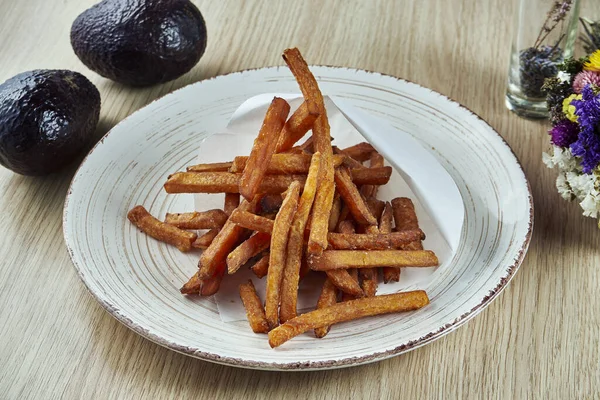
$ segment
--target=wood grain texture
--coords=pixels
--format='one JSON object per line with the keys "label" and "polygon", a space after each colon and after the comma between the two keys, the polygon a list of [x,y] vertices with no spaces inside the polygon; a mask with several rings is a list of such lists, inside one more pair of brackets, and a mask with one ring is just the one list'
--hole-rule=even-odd
{"label": "wood grain texture", "polygon": [[493,304],[471,322],[442,339],[400,357],[361,367],[323,372],[277,373],[236,369],[203,362],[161,348],[125,328],[100,307],[81,284],[65,250],[61,229],[62,205],[75,165],[63,173],[44,178],[25,178],[0,169],[0,206],[2,210],[0,259],[0,398],[253,398],[280,399],[302,388],[303,398],[324,398],[594,398],[600,389],[600,301],[597,295],[600,284],[600,234],[593,220],[582,217],[578,205],[564,203],[554,189],[555,172],[543,167],[539,154],[547,148],[547,122],[533,122],[517,118],[503,107],[513,11],[513,2],[480,2],[425,0],[419,2],[382,0],[364,1],[195,1],[207,21],[209,36],[206,55],[191,72],[173,82],[145,89],[130,89],[103,79],[85,68],[70,49],[69,36],[71,22],[95,0],[29,1],[14,2],[0,0],[0,77],[2,81],[22,71],[38,68],[67,68],[82,72],[99,87],[103,103],[98,137],[135,110],[170,91],[205,78],[243,69],[282,64],[281,49],[297,45],[310,63],[354,67],[403,77],[438,91],[466,105],[489,122],[515,150],[530,181],[536,206],[536,228],[527,258],[511,284]]}

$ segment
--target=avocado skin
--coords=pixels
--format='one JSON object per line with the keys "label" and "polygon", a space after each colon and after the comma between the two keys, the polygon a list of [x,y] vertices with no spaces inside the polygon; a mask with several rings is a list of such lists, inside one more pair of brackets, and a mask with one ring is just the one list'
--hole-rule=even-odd
{"label": "avocado skin", "polygon": [[82,74],[67,70],[34,70],[17,75],[0,85],[0,164],[17,173],[24,175],[45,175],[59,170],[74,160],[77,156],[91,141],[99,119],[101,99],[97,88]]}
{"label": "avocado skin", "polygon": [[102,76],[127,85],[144,86],[170,81],[191,70],[205,52],[207,35],[205,22],[198,8],[188,0],[104,0],[79,15],[71,27],[71,44],[76,54],[85,65]]}

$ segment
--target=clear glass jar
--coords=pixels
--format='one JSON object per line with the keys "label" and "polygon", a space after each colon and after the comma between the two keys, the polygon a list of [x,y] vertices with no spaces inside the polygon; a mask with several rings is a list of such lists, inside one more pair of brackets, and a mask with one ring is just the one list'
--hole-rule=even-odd
{"label": "clear glass jar", "polygon": [[587,55],[599,49],[600,49],[600,1],[593,0],[591,1],[584,1],[581,6],[580,40],[577,41],[575,51],[576,56],[582,56]]}
{"label": "clear glass jar", "polygon": [[520,116],[531,118],[547,118],[548,112],[542,87],[544,80],[557,74],[556,64],[573,55],[574,45],[577,38],[579,10],[580,4],[579,0],[520,0],[513,35],[506,96],[506,106]]}

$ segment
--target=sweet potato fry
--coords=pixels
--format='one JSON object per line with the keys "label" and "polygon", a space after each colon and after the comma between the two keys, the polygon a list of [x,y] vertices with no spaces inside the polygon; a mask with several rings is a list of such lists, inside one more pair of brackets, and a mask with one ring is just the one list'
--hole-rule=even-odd
{"label": "sweet potato fry", "polygon": [[347,169],[344,167],[340,167],[335,172],[335,181],[338,191],[356,222],[363,225],[376,225],[377,221],[368,208],[364,200],[361,196],[356,186],[351,179]]}
{"label": "sweet potato fry", "polygon": [[355,160],[362,162],[367,160],[371,157],[371,153],[375,150],[372,145],[366,142],[362,142],[355,145],[342,149],[344,153]]}
{"label": "sweet potato fry", "polygon": [[[309,267],[307,262],[306,257],[303,257],[301,261],[301,265],[299,275],[300,281],[310,273],[310,267]],[[306,254],[306,247],[303,252]]]}
{"label": "sweet potato fry", "polygon": [[290,186],[295,181],[299,182],[300,186],[303,186],[306,180],[306,175],[271,175],[264,177],[260,185],[260,192],[266,194],[279,194],[285,192]]}
{"label": "sweet potato fry", "polygon": [[214,275],[207,279],[203,280],[199,278],[199,272],[196,272],[189,280],[179,291],[183,294],[198,294],[202,296],[210,296],[214,294],[218,291],[219,287],[224,275],[225,269],[225,265],[223,262],[218,268]]}
{"label": "sweet potato fry", "polygon": [[273,328],[278,325],[279,319],[278,311],[280,300],[282,278],[285,266],[286,252],[288,241],[288,236],[291,224],[298,205],[298,200],[301,184],[295,181],[290,187],[275,220],[271,238],[269,266],[267,277],[265,310],[269,326]]}
{"label": "sweet potato fry", "polygon": [[362,278],[362,289],[366,297],[372,297],[376,295],[378,284],[378,268],[362,268],[359,272]]}
{"label": "sweet potato fry", "polygon": [[268,272],[269,262],[270,255],[267,253],[258,261],[250,268],[255,275],[259,278],[262,278],[267,275]]}
{"label": "sweet potato fry", "polygon": [[241,267],[253,257],[257,255],[270,246],[271,234],[260,232],[258,232],[252,236],[237,247],[228,255],[226,261],[229,274],[233,274]]}
{"label": "sweet potato fry", "polygon": [[266,173],[267,167],[272,156],[275,152],[280,136],[281,132],[290,109],[289,105],[285,100],[275,97],[267,111],[263,124],[255,141],[240,182],[240,192],[246,199],[251,201],[260,189],[260,183],[263,177]]}
{"label": "sweet potato fry", "polygon": [[331,248],[337,250],[373,250],[404,249],[403,246],[416,240],[421,240],[424,236],[422,231],[419,229],[410,231],[394,232],[387,234],[352,234],[328,233],[328,241]]}
{"label": "sweet potato fry", "polygon": [[[199,278],[206,279],[212,277],[217,269],[221,264],[226,265],[226,258],[229,253],[239,242],[243,238],[247,231],[246,229],[241,227],[228,219],[228,220],[214,239],[210,245],[202,254],[199,261]],[[256,202],[249,202],[245,200],[240,203],[239,210],[244,211],[254,211],[256,208]]]}
{"label": "sweet potato fry", "polygon": [[343,269],[336,269],[332,270],[326,271],[327,276],[335,286],[339,289],[344,293],[348,293],[356,298],[363,297],[365,294],[361,288],[356,277],[353,277],[347,270]]}
{"label": "sweet potato fry", "polygon": [[220,285],[225,274],[226,265],[223,262],[218,268],[216,273],[211,277],[202,281],[200,292],[200,296],[211,296],[217,293],[220,287]]}
{"label": "sweet potato fry", "polygon": [[388,183],[392,173],[392,167],[388,166],[383,167],[375,168],[354,168],[351,170],[352,176],[352,181],[357,185],[384,185]]}
{"label": "sweet potato fry", "polygon": [[145,233],[158,240],[175,246],[181,251],[185,252],[191,250],[192,244],[197,238],[196,233],[186,231],[165,223],[155,218],[142,206],[138,205],[128,212],[127,217],[132,223]]}
{"label": "sweet potato fry", "polygon": [[361,296],[356,296],[352,294],[347,292],[343,292],[342,295],[341,301],[345,302],[346,301],[352,300],[357,298],[364,297],[365,295],[364,291],[361,286],[360,286],[358,277],[359,277],[358,271],[355,267],[350,269],[346,270],[343,271],[347,271],[350,277],[355,283],[357,285],[362,288],[361,289]]}
{"label": "sweet potato fry", "polygon": [[397,232],[398,231],[408,230],[415,229],[419,229],[418,220],[415,212],[414,205],[410,199],[406,198],[396,198],[391,201],[394,217]]}
{"label": "sweet potato fry", "polygon": [[[314,145],[314,138],[311,134],[310,138],[309,136],[306,141],[295,147],[302,149],[303,153],[311,155],[315,152]],[[332,142],[334,139],[330,135],[330,141]]]}
{"label": "sweet potato fry", "polygon": [[372,197],[368,199],[367,198],[366,202],[369,209],[375,218],[379,221],[385,207],[385,202],[381,200]]}
{"label": "sweet potato fry", "polygon": [[[414,205],[409,198],[396,198],[392,200],[392,205],[395,223],[397,231],[405,231],[419,226],[418,221],[414,207]],[[405,250],[422,250],[423,246],[421,240],[417,240],[404,247]]]}
{"label": "sweet potato fry", "polygon": [[247,283],[239,285],[239,294],[245,309],[250,326],[254,333],[266,333],[269,331],[269,327],[266,318],[264,309],[260,299],[251,280],[249,279]]}
{"label": "sweet potato fry", "polygon": [[202,284],[202,282],[198,275],[197,271],[182,287],[179,291],[183,294],[199,294]]}
{"label": "sweet potato fry", "polygon": [[309,330],[331,325],[337,323],[353,320],[364,317],[390,313],[402,312],[416,310],[430,303],[428,297],[425,291],[419,290],[420,291],[405,292],[360,299],[339,303],[304,314],[295,318],[276,328],[269,332],[269,343],[272,348],[277,347],[294,337]]}
{"label": "sweet potato fry", "polygon": [[274,213],[276,214],[279,210],[282,204],[283,200],[282,196],[277,194],[271,194],[269,195],[265,195],[261,197],[259,204],[259,209],[262,216],[265,216],[265,214],[270,214]]}
{"label": "sweet potato fry", "polygon": [[[361,193],[364,198],[368,199],[376,197],[379,185],[364,185],[361,189]],[[379,168],[384,167],[384,158],[377,152],[375,151],[371,153],[370,162],[370,168]]]}
{"label": "sweet potato fry", "polygon": [[238,207],[240,202],[240,198],[239,194],[235,193],[225,193],[224,206],[223,210],[228,216]]}
{"label": "sweet potato fry", "polygon": [[333,232],[338,224],[342,207],[342,203],[341,198],[338,194],[334,198],[334,200],[329,220],[328,228],[329,232]]}
{"label": "sweet potato fry", "polygon": [[335,186],[332,179],[330,181],[330,174],[332,178],[334,173],[330,173],[326,170],[319,179],[319,186],[317,189],[317,193],[311,214],[310,235],[308,243],[308,251],[312,254],[321,254],[323,250],[327,245],[328,224],[335,191]]}
{"label": "sweet potato fry", "polygon": [[[358,273],[362,279],[361,286],[366,296],[371,297],[376,295],[378,284],[378,268],[361,268]],[[386,203],[373,197],[369,197],[367,201],[369,209],[376,219],[379,220]],[[375,235],[379,235],[380,233],[378,226],[374,225],[369,225],[364,230],[365,233]],[[371,159],[373,159],[372,155]]]}
{"label": "sweet potato fry", "polygon": [[[392,208],[394,211],[394,220],[396,224],[396,231],[404,231],[419,226],[419,223],[413,202],[409,199],[405,197],[399,197],[392,200]],[[405,250],[423,250],[423,243],[419,240],[417,240],[404,247]]]}
{"label": "sweet potato fry", "polygon": [[208,248],[214,239],[217,235],[219,233],[220,229],[212,229],[197,238],[192,244],[192,247],[195,248],[200,249],[204,249]]}
{"label": "sweet potato fry", "polygon": [[386,202],[382,213],[380,219],[379,227],[380,233],[384,234],[391,233],[392,231],[393,216],[393,212],[392,207],[390,202]]}
{"label": "sweet potato fry", "polygon": [[342,208],[340,212],[340,215],[338,219],[338,224],[336,228],[336,231],[341,233],[346,231],[345,228],[350,227],[352,227],[353,232],[351,233],[354,233],[354,224],[351,217],[349,210],[349,209],[342,201]]}
{"label": "sweet potato fry", "polygon": [[[381,216],[380,220],[379,229],[380,233],[385,234],[391,233],[392,229],[392,207],[390,203],[386,201],[385,207]],[[398,282],[400,277],[400,273],[401,269],[396,267],[387,267],[382,267],[382,271],[384,283],[394,282]]]}
{"label": "sweet potato fry", "polygon": [[[184,193],[239,193],[239,185],[241,178],[241,174],[226,172],[178,172],[170,176],[164,186],[166,192],[171,194]],[[270,194],[279,194],[287,190],[292,181],[300,181],[302,185],[305,183],[306,175],[300,174],[289,175],[277,174],[265,175],[259,187],[259,193]],[[388,182],[391,172],[391,167],[385,167],[381,168],[365,168],[361,170],[355,169],[352,170],[352,181],[357,185],[371,184],[382,185]]]}
{"label": "sweet potato fry", "polygon": [[371,152],[370,163],[370,167],[372,168],[379,167],[383,167],[385,162],[385,161],[382,155],[376,151]]}
{"label": "sweet potato fry", "polygon": [[302,147],[298,146],[295,146],[279,154],[308,154],[308,153],[304,151]]}
{"label": "sweet potato fry", "polygon": [[[342,301],[345,301],[356,298],[363,297],[364,293],[358,281],[358,274],[356,269],[344,270],[346,269],[340,269],[336,270],[330,270],[325,272],[329,278],[342,292]],[[355,230],[354,223],[350,220],[345,220],[340,223],[338,229],[339,233],[349,235],[354,234]],[[341,273],[337,271],[343,271]]]}
{"label": "sweet potato fry", "polygon": [[[337,290],[335,286],[330,279],[325,279],[322,290],[319,298],[317,304],[317,309],[323,309],[331,306],[337,303]],[[315,328],[314,333],[317,338],[322,338],[326,336],[330,329],[330,325]]]}
{"label": "sweet potato fry", "polygon": [[225,223],[228,217],[226,213],[219,209],[215,209],[202,212],[176,213],[166,213],[165,223],[175,226],[181,229],[208,229],[221,228]]}
{"label": "sweet potato fry", "polygon": [[248,229],[269,234],[272,232],[274,223],[271,219],[251,213],[247,212],[248,211],[235,210],[232,214],[230,218],[231,221],[247,229]]}
{"label": "sweet potato fry", "polygon": [[319,180],[319,185],[313,206],[310,236],[307,250],[312,254],[320,254],[327,246],[327,237],[329,216],[331,211],[335,190],[334,177],[333,156],[331,144],[330,128],[322,95],[316,80],[310,71],[306,62],[297,48],[284,50],[283,58],[295,77],[306,100],[314,102],[318,107],[320,115],[315,121],[312,129],[314,141],[314,150],[321,153],[322,162]]}
{"label": "sweet potato fry", "polygon": [[189,166],[185,169],[189,172],[226,172],[232,167],[232,162],[223,162],[221,163],[214,163],[200,164]]}
{"label": "sweet potato fry", "polygon": [[338,232],[341,234],[354,234],[355,232],[355,228],[354,224],[351,220],[347,219],[348,220],[341,221],[338,225]]}
{"label": "sweet potato fry", "polygon": [[[170,176],[164,186],[166,192],[171,194],[180,193],[239,193],[240,187],[239,188],[242,175],[233,173],[223,172],[204,172],[200,173],[184,172],[179,172]],[[259,187],[260,193],[273,194],[278,194],[284,192],[293,181],[298,180],[303,184],[306,178],[306,175],[267,175],[262,180]]]}
{"label": "sweet potato fry", "polygon": [[415,251],[395,250],[375,250],[371,251],[351,250],[327,250],[320,256],[313,256],[309,258],[309,264],[312,270],[321,271],[343,268],[368,268],[384,266],[401,267],[428,267],[437,266],[439,262],[436,256],[432,251],[426,250]]}
{"label": "sweet potato fry", "polygon": [[339,155],[344,157],[344,159],[343,164],[347,167],[353,169],[359,169],[366,168],[362,163],[352,158],[342,150],[340,149],[336,146],[332,146],[333,152],[335,155]]}
{"label": "sweet potato fry", "polygon": [[165,191],[170,194],[181,193],[239,193],[239,183],[241,175],[225,172],[178,172],[169,176],[164,186]]}
{"label": "sweet potato fry", "polygon": [[308,154],[313,154],[314,152],[314,137],[310,136],[307,140],[300,145],[298,146],[302,151],[303,153]]}
{"label": "sweet potato fry", "polygon": [[[312,155],[304,153],[305,154],[274,154],[271,159],[266,172],[268,174],[306,174],[309,170]],[[230,172],[239,173],[244,171],[248,158],[244,156],[239,156],[234,159]],[[341,165],[344,160],[344,158],[340,156],[334,156],[333,161],[334,167]]]}
{"label": "sweet potato fry", "polygon": [[317,151],[312,157],[309,171],[305,185],[297,207],[289,232],[285,265],[281,286],[280,311],[280,320],[282,323],[296,316],[298,283],[304,244],[304,234],[307,222],[314,200],[317,188],[317,180],[321,164],[321,155]]}
{"label": "sweet potato fry", "polygon": [[302,103],[300,107],[295,111],[285,124],[278,143],[276,151],[277,153],[281,153],[291,148],[299,140],[312,128],[315,121],[320,114],[318,105],[313,101],[309,99]]}

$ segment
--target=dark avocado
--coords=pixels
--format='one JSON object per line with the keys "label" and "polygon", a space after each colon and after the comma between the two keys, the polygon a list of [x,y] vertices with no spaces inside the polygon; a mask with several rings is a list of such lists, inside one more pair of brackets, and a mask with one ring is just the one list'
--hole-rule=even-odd
{"label": "dark avocado", "polygon": [[79,73],[66,70],[34,70],[17,75],[0,85],[0,164],[13,171],[25,175],[44,175],[57,171],[74,160],[77,156],[90,142],[98,122],[101,102],[98,90],[86,77]]}
{"label": "dark avocado", "polygon": [[71,44],[76,54],[87,67],[105,77],[124,84],[136,86],[143,86],[166,82],[174,79],[189,71],[200,59],[206,48],[207,35],[205,22],[198,8],[188,0],[105,0],[80,14],[71,27]]}

